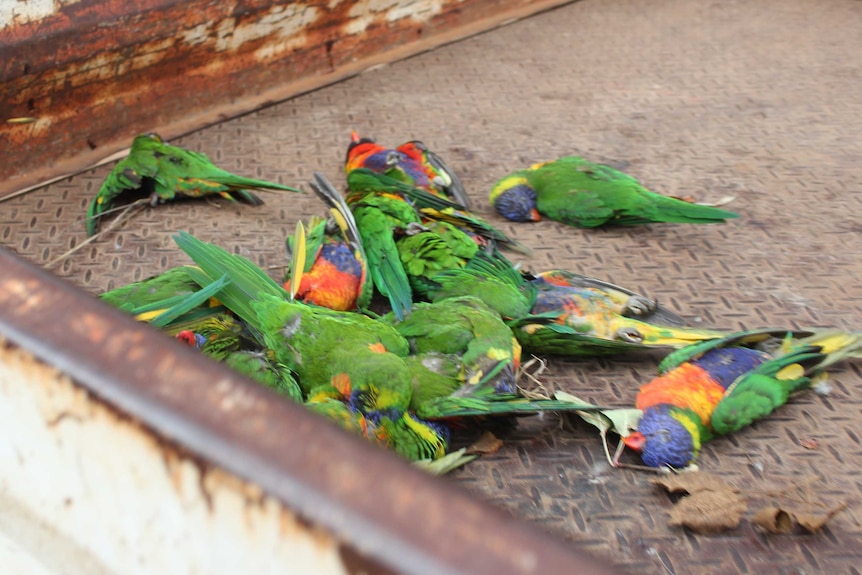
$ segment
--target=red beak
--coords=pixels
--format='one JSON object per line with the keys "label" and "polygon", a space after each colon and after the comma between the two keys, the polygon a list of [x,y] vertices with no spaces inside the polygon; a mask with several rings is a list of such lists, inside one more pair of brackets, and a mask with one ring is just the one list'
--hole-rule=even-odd
{"label": "red beak", "polygon": [[646,440],[645,436],[640,432],[635,432],[622,438],[623,443],[628,447],[633,450],[638,452],[642,451],[644,445]]}
{"label": "red beak", "polygon": [[540,221],[541,217],[538,211],[535,208],[530,211],[529,220],[530,221]]}
{"label": "red beak", "polygon": [[354,142],[359,142],[360,138],[361,139],[357,132],[354,130],[352,131],[351,132],[351,141]]}

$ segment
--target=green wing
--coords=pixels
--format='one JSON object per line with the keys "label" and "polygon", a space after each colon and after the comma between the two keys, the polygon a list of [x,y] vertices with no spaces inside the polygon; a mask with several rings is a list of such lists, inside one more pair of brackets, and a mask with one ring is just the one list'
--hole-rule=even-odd
{"label": "green wing", "polygon": [[100,299],[115,307],[129,311],[151,303],[159,302],[170,297],[188,295],[198,290],[199,286],[191,277],[188,266],[180,266],[168,270],[161,274],[136,282],[119,287],[101,294]]}
{"label": "green wing", "polygon": [[381,293],[388,298],[393,310],[400,317],[404,317],[412,307],[413,295],[408,276],[402,264],[394,236],[394,229],[404,229],[411,223],[419,223],[418,218],[408,204],[398,199],[378,196],[368,196],[358,201],[351,207],[368,260],[368,272],[374,284]]}
{"label": "green wing", "polygon": [[714,223],[737,217],[735,213],[709,206],[701,205],[657,194],[643,187],[636,179],[608,166],[591,162],[579,157],[572,156],[545,163],[526,171],[524,175],[529,183],[537,192],[537,207],[540,212],[567,224],[588,228],[596,227],[604,224],[633,225],[655,222],[698,223]]}
{"label": "green wing", "polygon": [[820,365],[827,356],[819,351],[818,346],[806,346],[795,351],[764,363],[732,384],[713,411],[711,418],[711,425],[714,432],[720,435],[731,433],[769,415],[777,408],[786,403],[790,394],[809,386],[811,382],[809,375],[811,369]]}
{"label": "green wing", "polygon": [[260,323],[252,302],[267,294],[273,297],[288,300],[288,293],[262,270],[244,257],[230,253],[218,246],[204,242],[183,231],[173,237],[178,246],[200,267],[200,272],[191,268],[191,273],[194,280],[204,287],[224,275],[230,283],[218,292],[218,299],[229,309],[244,321],[259,330]]}
{"label": "green wing", "polygon": [[433,301],[439,301],[447,298],[467,295],[477,297],[503,317],[509,319],[522,317],[528,315],[535,299],[535,289],[507,259],[498,252],[491,255],[480,251],[462,268],[448,270],[432,276],[433,287],[428,290],[428,297]]}

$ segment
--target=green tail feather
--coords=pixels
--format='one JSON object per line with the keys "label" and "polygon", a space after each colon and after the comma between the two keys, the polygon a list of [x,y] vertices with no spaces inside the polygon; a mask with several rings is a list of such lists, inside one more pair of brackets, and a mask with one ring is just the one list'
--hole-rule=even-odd
{"label": "green tail feather", "polygon": [[416,411],[417,416],[424,419],[441,419],[453,417],[484,416],[491,415],[533,414],[543,411],[595,411],[603,408],[590,404],[548,399],[531,400],[517,395],[496,394],[482,397],[458,397],[448,396],[430,400],[422,404]]}
{"label": "green tail feather", "polygon": [[624,225],[646,223],[650,221],[673,223],[721,223],[728,219],[738,218],[740,216],[733,212],[710,206],[696,204],[675,198],[664,196],[650,192],[650,205],[643,210],[644,219],[636,216],[623,216],[614,222]]}
{"label": "green tail feather", "polygon": [[268,294],[284,300],[288,299],[288,293],[262,270],[244,257],[232,254],[218,246],[203,242],[188,233],[182,231],[173,237],[178,246],[200,267],[200,271],[192,269],[192,278],[203,286],[210,285],[217,277],[226,276],[230,282],[218,293],[218,299],[229,309],[243,320],[255,328],[260,330],[258,317],[251,303],[260,298],[262,294]]}
{"label": "green tail feather", "polygon": [[150,322],[154,327],[163,328],[181,316],[188,313],[209,301],[213,297],[230,282],[224,275],[214,282],[202,288],[194,294],[188,297],[184,297],[183,301],[177,303],[154,318]]}

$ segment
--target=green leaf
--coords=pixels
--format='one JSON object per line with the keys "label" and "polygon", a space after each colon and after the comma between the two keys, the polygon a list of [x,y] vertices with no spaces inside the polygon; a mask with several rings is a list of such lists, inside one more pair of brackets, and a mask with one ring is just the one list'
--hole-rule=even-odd
{"label": "green leaf", "polygon": [[455,469],[464,465],[477,458],[478,454],[465,455],[466,448],[462,448],[458,450],[451,452],[436,460],[426,459],[415,461],[413,464],[422,470],[433,475],[444,475]]}
{"label": "green leaf", "polygon": [[[624,408],[620,409],[612,409],[593,411],[575,411],[582,419],[598,428],[603,436],[607,431],[611,431],[623,437],[628,435],[636,429],[642,415],[642,410],[634,408]],[[567,401],[581,403],[588,403],[573,395],[559,391],[554,394],[556,400]]]}
{"label": "green leaf", "polygon": [[[607,459],[611,466],[616,466],[615,462],[610,453],[607,440],[607,431],[612,431],[622,437],[628,436],[631,432],[636,430],[642,414],[642,410],[633,408],[587,411],[577,411],[573,412],[585,421],[599,429]],[[557,391],[554,399],[583,403],[584,401],[570,394]]]}

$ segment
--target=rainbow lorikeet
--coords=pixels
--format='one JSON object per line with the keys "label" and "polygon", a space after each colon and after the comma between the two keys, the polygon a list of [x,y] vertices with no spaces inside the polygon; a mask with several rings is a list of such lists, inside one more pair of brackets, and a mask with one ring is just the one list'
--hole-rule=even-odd
{"label": "rainbow lorikeet", "polygon": [[[435,303],[417,303],[409,316],[398,322],[391,313],[383,317],[383,321],[389,322],[409,342],[411,357],[417,357],[428,365],[435,364],[443,374],[452,376],[451,389],[445,389],[447,395],[464,386],[485,384],[502,392],[516,393],[516,377],[520,362],[521,348],[509,329],[498,314],[477,298],[469,296],[444,299]],[[426,400],[428,395],[439,396],[440,392],[415,384],[411,407],[415,409]]]}
{"label": "rainbow lorikeet", "polygon": [[420,216],[422,222],[437,221],[449,222],[473,237],[475,242],[484,247],[490,244],[506,249],[529,254],[528,249],[479,216],[464,209],[460,205],[403,182],[384,174],[380,174],[366,168],[356,168],[347,174],[348,191],[348,204],[351,204],[351,197],[362,197],[368,194],[396,197],[410,204]]}
{"label": "rainbow lorikeet", "polygon": [[[297,300],[340,311],[346,311],[367,307],[372,297],[372,284],[366,281],[368,265],[359,230],[351,212],[341,195],[322,174],[315,172],[315,181],[309,183],[313,189],[330,207],[331,219],[311,218],[309,230],[304,240],[303,269],[300,282],[293,294]],[[293,235],[288,240],[288,249],[294,262],[299,256]],[[291,291],[290,269],[283,285],[287,291]]]}
{"label": "rainbow lorikeet", "polygon": [[411,186],[419,188],[427,192],[450,200],[463,208],[470,208],[469,199],[458,177],[440,157],[428,149],[421,141],[415,140],[404,143],[396,149],[387,148],[368,138],[362,138],[354,131],[351,135],[351,142],[348,148],[345,163],[345,170],[348,174],[355,169],[364,168],[394,178]]}
{"label": "rainbow lorikeet", "polygon": [[462,266],[483,247],[494,250],[497,245],[523,250],[522,246],[480,218],[441,198],[387,176],[359,167],[347,175],[349,191],[346,200],[354,215],[368,260],[369,274],[378,290],[389,299],[394,312],[400,319],[410,310],[414,297],[414,288],[422,295],[428,279],[440,271]]}
{"label": "rainbow lorikeet", "polygon": [[[270,350],[276,362],[289,368],[298,378],[299,385],[308,402],[324,397],[341,401],[351,411],[361,414],[367,430],[370,424],[375,442],[385,442],[399,453],[424,458],[440,456],[445,453],[446,442],[437,429],[408,413],[412,389],[409,372],[403,359],[409,352],[407,341],[389,325],[357,313],[341,312],[290,300],[287,292],[259,268],[243,257],[232,254],[215,245],[202,242],[182,231],[173,239],[201,267],[194,277],[202,287],[210,284],[215,277],[226,277],[228,283],[216,294],[226,307],[251,326],[264,349]],[[408,441],[429,442],[408,445]]]}
{"label": "rainbow lorikeet", "polygon": [[390,314],[381,318],[390,324],[409,341],[411,354],[406,359],[412,377],[413,391],[410,408],[418,417],[429,420],[485,415],[528,414],[544,411],[592,410],[596,407],[577,402],[555,400],[529,399],[521,395],[517,387],[517,380],[521,351],[519,344],[499,315],[477,298],[470,296],[448,298],[434,303],[417,302],[410,316],[399,322]]}
{"label": "rainbow lorikeet", "polygon": [[376,444],[392,450],[411,461],[434,460],[441,458],[445,453],[449,443],[449,429],[444,423],[423,421],[410,412],[405,412],[394,419],[377,413],[368,415],[354,409],[337,393],[332,394],[320,393],[305,402],[304,406],[314,412],[336,423],[345,430],[363,437]]}
{"label": "rainbow lorikeet", "polygon": [[213,296],[227,280],[222,278],[204,290],[191,278],[192,266],[179,266],[152,277],[107,291],[99,296],[101,300],[134,316],[137,320],[146,322],[172,335],[180,331],[207,321],[217,321],[217,318],[224,316],[226,311]]}
{"label": "rainbow lorikeet", "polygon": [[450,200],[466,209],[471,209],[471,202],[465,188],[456,174],[441,157],[432,151],[422,142],[418,140],[412,140],[398,146],[397,150],[409,158],[420,163],[433,184]]}
{"label": "rainbow lorikeet", "polygon": [[187,265],[171,268],[160,274],[135,282],[112,289],[100,295],[100,299],[113,306],[128,311],[149,304],[160,302],[170,297],[177,296],[187,296],[197,291],[200,286],[192,279]]}
{"label": "rainbow lorikeet", "polygon": [[515,221],[537,221],[543,216],[572,226],[592,228],[608,224],[621,225],[633,225],[657,222],[692,223],[719,223],[739,215],[711,206],[696,204],[685,200],[661,195],[648,190],[634,178],[608,166],[591,162],[576,156],[568,156],[552,161],[535,164],[529,168],[516,171],[500,179],[492,188],[489,198],[496,210],[505,218]]}
{"label": "rainbow lorikeet", "polygon": [[247,190],[273,190],[299,192],[296,188],[262,180],[247,178],[230,173],[215,166],[206,155],[167,144],[156,133],[141,134],[134,139],[128,156],[117,164],[108,176],[88,208],[86,223],[88,236],[96,233],[100,216],[109,209],[113,201],[122,194],[137,190],[149,195],[153,206],[181,197],[194,198],[217,195],[233,201],[241,201],[254,205],[261,205],[263,200]]}
{"label": "rainbow lorikeet", "polygon": [[714,436],[729,434],[767,416],[786,402],[791,394],[812,386],[826,367],[843,359],[862,357],[862,332],[823,331],[818,333],[766,329],[740,332],[672,352],[659,366],[660,376],[641,387],[635,405],[644,412],[636,431],[623,439],[626,445],[638,451],[646,465],[654,467],[683,467],[695,460],[703,444]]}
{"label": "rainbow lorikeet", "polygon": [[574,356],[620,353],[655,347],[682,347],[695,342],[722,336],[727,332],[684,327],[682,319],[651,300],[615,285],[570,272],[554,270],[535,275],[520,272],[501,254],[489,255],[482,253],[472,259],[464,268],[443,272],[432,278],[438,287],[429,293],[432,301],[459,295],[474,295],[501,314],[525,350],[532,353]]}

